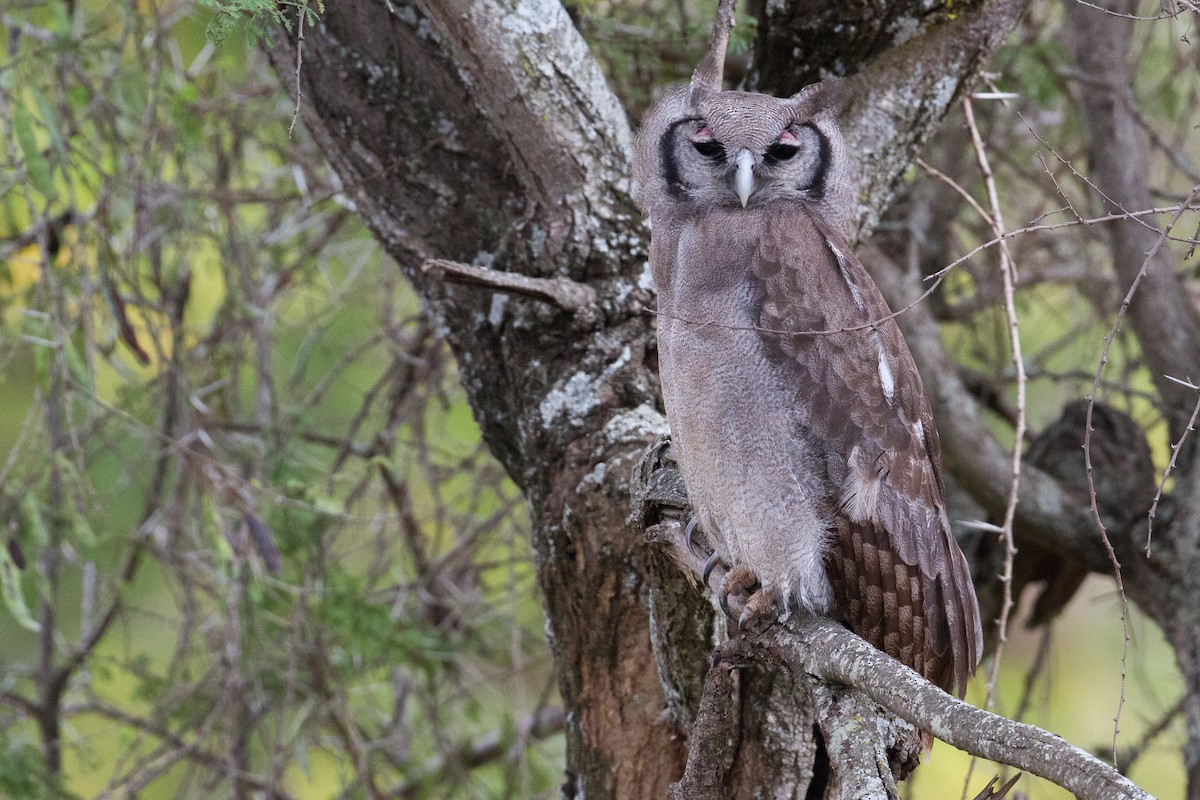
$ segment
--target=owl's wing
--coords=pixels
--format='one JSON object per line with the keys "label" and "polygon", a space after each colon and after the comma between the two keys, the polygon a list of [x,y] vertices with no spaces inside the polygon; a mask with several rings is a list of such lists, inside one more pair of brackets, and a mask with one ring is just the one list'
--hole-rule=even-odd
{"label": "owl's wing", "polygon": [[940,451],[936,429],[915,365],[894,319],[863,329],[819,335],[798,332],[840,330],[888,317],[890,309],[843,237],[798,203],[769,212],[751,273],[757,326],[769,361],[796,392],[797,425],[822,459],[828,490],[826,509],[835,521],[836,537],[826,564],[842,620],[865,639],[943,687],[962,694],[983,648],[978,606],[967,564],[952,534],[944,506]]}

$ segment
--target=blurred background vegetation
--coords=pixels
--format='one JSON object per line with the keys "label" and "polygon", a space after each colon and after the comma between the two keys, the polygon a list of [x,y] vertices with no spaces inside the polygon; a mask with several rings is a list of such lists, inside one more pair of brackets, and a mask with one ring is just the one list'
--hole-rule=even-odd
{"label": "blurred background vegetation", "polygon": [[[294,105],[258,51],[262,29],[242,4],[167,0],[114,4],[92,0],[13,0],[0,15],[0,445],[0,798],[112,797],[553,797],[562,778],[561,720],[519,494],[483,446],[441,335],[361,222],[301,124],[292,129]],[[1112,582],[1092,578],[1053,630],[1018,633],[1006,649],[997,706],[1091,750],[1109,748],[1121,682],[1121,627]],[[1065,161],[1080,158],[1082,132],[1072,104],[1070,58],[1056,37],[1062,9],[1039,4],[994,66],[995,83],[1017,99],[977,103],[1013,224],[1042,218],[1064,204],[1045,190],[1045,172],[1078,184],[1031,134],[1035,129]],[[1086,394],[1119,288],[1105,279],[1064,286],[1101,233],[1083,229],[1016,240],[1024,343],[1031,367],[1030,416],[1035,430],[1051,423],[1065,400]],[[635,120],[659,85],[686,78],[706,39],[712,3],[584,0],[570,9]],[[1187,22],[1158,22],[1141,28],[1138,84],[1163,206],[1178,202],[1195,183],[1197,82]],[[1161,798],[1182,796],[1181,730],[1171,711],[1183,693],[1170,650],[1152,625],[1135,616],[1118,750],[1136,750],[1131,777]],[[1011,382],[1003,315],[990,307],[945,324],[943,334],[965,364],[1002,387]],[[1135,353],[1125,350],[1109,366],[1106,399],[1145,425],[1160,470],[1169,446]],[[921,798],[961,796],[968,760],[942,745],[908,791]],[[952,305],[998,277],[972,264],[954,273],[936,301]],[[966,207],[953,226],[957,255],[991,237],[987,225]],[[955,156],[953,136],[934,144],[925,159],[943,170]],[[1063,798],[1065,793],[1026,778],[1031,798]],[[1006,408],[1003,391],[995,404],[999,432]],[[982,677],[968,699],[982,703]],[[911,187],[933,179],[914,170]]]}

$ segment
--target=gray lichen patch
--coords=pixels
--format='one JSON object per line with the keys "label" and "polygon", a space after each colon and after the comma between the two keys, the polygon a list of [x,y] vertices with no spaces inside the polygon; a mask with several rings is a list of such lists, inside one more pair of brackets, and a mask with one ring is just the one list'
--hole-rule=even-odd
{"label": "gray lichen patch", "polygon": [[580,426],[588,413],[602,403],[600,391],[624,365],[628,363],[632,355],[631,349],[625,345],[619,357],[598,375],[582,371],[573,374],[564,382],[549,391],[538,406],[542,423],[549,428],[560,416],[565,415],[567,422],[573,426]]}

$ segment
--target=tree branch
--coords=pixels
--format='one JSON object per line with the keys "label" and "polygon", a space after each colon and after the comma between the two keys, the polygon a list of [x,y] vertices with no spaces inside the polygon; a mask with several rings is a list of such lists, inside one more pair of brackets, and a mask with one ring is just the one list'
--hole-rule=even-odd
{"label": "tree branch", "polygon": [[668,788],[668,800],[722,800],[726,795],[726,776],[730,766],[730,739],[738,725],[736,710],[736,683],[730,669],[739,665],[717,654],[714,658],[705,682],[697,716],[689,738],[688,759],[683,777]]}
{"label": "tree branch", "polygon": [[[760,632],[746,634],[721,646],[716,664],[758,664],[768,669],[782,665],[798,680],[812,688],[813,680],[832,682],[858,691],[887,712],[961,750],[996,762],[1008,764],[1053,782],[1085,800],[1153,800],[1151,796],[1107,764],[1057,736],[1030,725],[1018,723],[974,707],[956,699],[829,618],[797,614],[785,623],[773,625]],[[699,576],[704,570],[704,559],[690,552],[685,541],[684,528],[678,520],[666,519],[646,531],[649,540],[676,549],[673,560]],[[724,707],[715,702],[710,707],[716,719],[705,719],[703,708],[695,724],[707,747],[721,739],[712,726],[725,717]],[[892,729],[884,726],[876,735],[891,735]],[[827,699],[823,705],[828,709],[834,701]]]}
{"label": "tree branch", "polygon": [[[930,13],[927,6],[902,0],[861,6],[869,21],[857,24],[850,18],[855,12],[843,4],[831,5],[824,13],[810,4],[766,4],[760,20],[760,49],[754,58],[755,70],[746,81],[754,89],[788,95],[826,74],[850,75],[849,90],[854,99],[842,121],[849,151],[855,153],[856,238],[865,238],[878,222],[896,184],[949,109],[973,86],[979,71],[1015,27],[1029,0],[986,0]],[[845,50],[831,44],[848,40]],[[903,43],[895,43],[904,31]]]}
{"label": "tree branch", "polygon": [[1022,769],[1058,784],[1083,800],[1150,800],[1151,796],[1108,765],[1057,736],[1030,725],[1009,720],[957,700],[830,619],[808,616],[799,618],[785,626],[774,626],[760,635],[735,640],[733,652],[750,659],[772,659],[796,673],[842,684],[857,689],[889,712],[965,752]]}
{"label": "tree branch", "polygon": [[597,292],[591,286],[565,278],[539,278],[441,259],[429,259],[422,264],[421,269],[423,273],[430,273],[447,281],[527,296],[540,301],[547,302],[595,321],[598,317]]}

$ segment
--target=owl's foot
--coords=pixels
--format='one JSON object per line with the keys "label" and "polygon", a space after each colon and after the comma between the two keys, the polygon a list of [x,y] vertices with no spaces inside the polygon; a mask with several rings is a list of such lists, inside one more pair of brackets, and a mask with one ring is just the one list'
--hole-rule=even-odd
{"label": "owl's foot", "polygon": [[[740,628],[754,628],[774,620],[778,615],[780,599],[779,591],[775,588],[767,589],[762,587],[756,574],[749,568],[742,564],[728,571],[717,592],[718,601],[723,611],[729,618],[737,621]],[[730,596],[738,597],[747,596],[740,614],[736,615],[730,609],[728,600]]]}
{"label": "owl's foot", "polygon": [[[775,607],[776,592],[762,589],[756,574],[750,568],[740,565],[728,570],[717,592],[717,599],[726,616],[737,621],[740,627],[746,627],[765,615]],[[728,599],[731,595],[737,597],[748,596],[739,615],[735,615],[730,608]]]}

